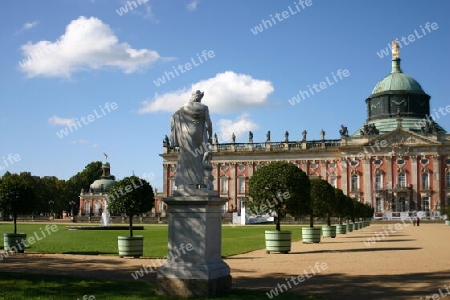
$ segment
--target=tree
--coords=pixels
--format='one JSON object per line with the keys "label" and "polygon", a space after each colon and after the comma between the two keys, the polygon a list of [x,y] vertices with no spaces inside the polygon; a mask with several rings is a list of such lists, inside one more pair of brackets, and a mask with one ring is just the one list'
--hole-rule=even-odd
{"label": "tree", "polygon": [[253,176],[249,179],[249,189],[248,194],[250,198],[247,205],[250,210],[257,214],[262,214],[272,212],[276,212],[276,230],[280,232],[280,219],[287,213],[296,216],[307,213],[310,205],[310,183],[307,174],[294,165],[283,161],[278,161],[265,166],[254,172]]}
{"label": "tree", "polygon": [[125,213],[129,219],[129,227],[130,237],[133,237],[133,223],[132,225],[133,216],[150,211],[152,208],[155,200],[152,186],[145,180],[133,175],[116,182],[112,185],[108,192],[108,201],[107,199],[108,210],[113,214]]}
{"label": "tree", "polygon": [[347,219],[353,221],[351,222],[355,222],[355,209],[354,204],[355,200],[354,200],[350,197],[346,195],[345,198],[346,198],[345,205],[345,212],[344,214]]}
{"label": "tree", "polygon": [[13,216],[14,230],[14,234],[17,234],[17,218],[19,214],[24,214],[33,212],[36,198],[33,188],[26,184],[20,176],[12,175],[2,179],[0,186],[0,209],[5,213],[11,214]]}
{"label": "tree", "polygon": [[317,178],[312,178],[314,179],[310,179],[311,187],[310,194],[311,192],[311,198],[310,221],[310,227],[314,227],[314,217],[327,217],[327,225],[331,227],[331,216],[335,208],[335,195],[334,188],[325,180]]}
{"label": "tree", "polygon": [[343,218],[346,216],[346,200],[347,202],[346,196],[341,189],[335,188],[335,199],[336,203],[335,210],[336,215],[339,217],[339,224],[343,224],[342,223]]}

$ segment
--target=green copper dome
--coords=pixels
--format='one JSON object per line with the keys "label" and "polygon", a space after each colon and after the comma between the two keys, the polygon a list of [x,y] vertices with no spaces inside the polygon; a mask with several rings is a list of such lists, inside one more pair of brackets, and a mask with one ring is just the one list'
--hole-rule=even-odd
{"label": "green copper dome", "polygon": [[94,193],[100,193],[107,192],[116,181],[113,178],[110,173],[110,163],[106,162],[102,164],[102,168],[103,174],[102,173],[101,179],[95,180],[90,186],[90,191]]}
{"label": "green copper dome", "polygon": [[409,76],[403,73],[400,68],[400,58],[392,58],[392,69],[391,73],[384,78],[379,82],[377,84],[373,90],[371,94],[375,94],[388,91],[403,91],[411,93],[424,94],[425,93],[420,85],[416,80]]}

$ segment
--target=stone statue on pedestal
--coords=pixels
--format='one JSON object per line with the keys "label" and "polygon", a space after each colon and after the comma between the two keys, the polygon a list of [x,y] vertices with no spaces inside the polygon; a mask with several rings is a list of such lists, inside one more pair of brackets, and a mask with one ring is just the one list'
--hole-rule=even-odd
{"label": "stone statue on pedestal", "polygon": [[204,157],[202,153],[209,152],[208,145],[212,143],[212,126],[208,106],[201,103],[204,93],[198,90],[193,92],[190,101],[185,104],[177,111],[173,115],[171,121],[171,145],[180,149],[178,158],[177,171],[175,179],[175,184],[179,192],[202,188],[206,188],[205,179]]}

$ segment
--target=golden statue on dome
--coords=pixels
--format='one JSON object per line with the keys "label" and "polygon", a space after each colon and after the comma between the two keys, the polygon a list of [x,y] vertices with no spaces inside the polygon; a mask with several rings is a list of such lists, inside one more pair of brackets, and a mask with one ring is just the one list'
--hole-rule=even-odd
{"label": "golden statue on dome", "polygon": [[399,44],[398,40],[393,40],[392,43],[392,56],[393,60],[395,58],[400,58]]}

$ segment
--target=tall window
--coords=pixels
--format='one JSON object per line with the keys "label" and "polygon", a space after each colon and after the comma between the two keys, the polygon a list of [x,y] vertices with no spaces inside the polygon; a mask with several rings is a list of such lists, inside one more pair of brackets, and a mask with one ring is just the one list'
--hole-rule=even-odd
{"label": "tall window", "polygon": [[170,187],[172,195],[174,190],[175,191],[177,187],[176,187],[175,183],[175,179],[170,179]]}
{"label": "tall window", "polygon": [[398,175],[398,186],[401,187],[406,187],[406,174],[403,172],[399,172]]}
{"label": "tall window", "polygon": [[422,181],[422,189],[426,190],[429,189],[429,176],[428,172],[423,172],[421,177]]}
{"label": "tall window", "polygon": [[381,198],[379,197],[376,198],[376,203],[375,212],[381,212]]}
{"label": "tall window", "polygon": [[238,179],[238,193],[244,194],[246,190],[246,181],[245,177],[241,177],[239,178]]}
{"label": "tall window", "polygon": [[220,190],[221,194],[227,194],[228,192],[228,178],[224,177],[223,176],[220,180]]}
{"label": "tall window", "polygon": [[446,187],[450,187],[450,171],[447,171],[445,177],[445,179]]}
{"label": "tall window", "polygon": [[428,211],[430,210],[430,206],[429,197],[423,197],[422,199],[422,203],[423,209],[424,211]]}
{"label": "tall window", "polygon": [[357,191],[358,189],[358,176],[357,174],[353,174],[351,177],[351,191]]}
{"label": "tall window", "polygon": [[406,201],[405,197],[399,197],[398,201],[397,210],[398,212],[402,212],[406,211]]}
{"label": "tall window", "polygon": [[376,173],[375,176],[375,189],[377,190],[382,189],[382,174],[380,173]]}

